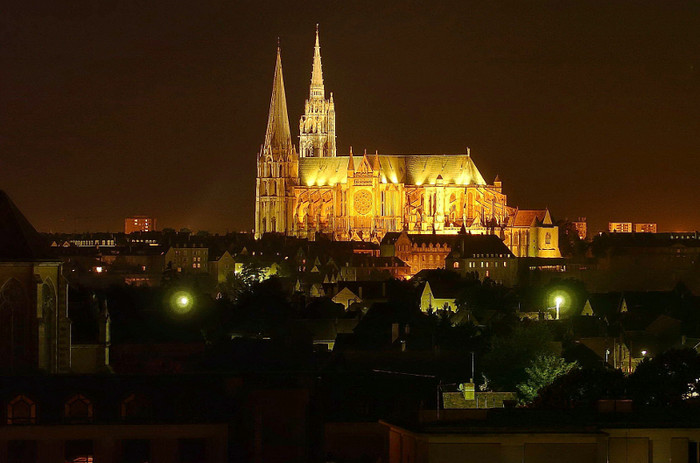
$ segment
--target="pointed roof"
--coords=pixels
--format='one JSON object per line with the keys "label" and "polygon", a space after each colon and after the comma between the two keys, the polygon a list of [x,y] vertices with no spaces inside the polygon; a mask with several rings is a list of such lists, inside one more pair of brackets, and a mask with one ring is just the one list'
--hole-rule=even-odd
{"label": "pointed roof", "polygon": [[354,164],[352,147],[351,145],[349,152],[349,157],[347,170],[352,171],[354,171]]}
{"label": "pointed roof", "polygon": [[528,227],[542,225],[552,225],[552,221],[548,209],[534,210],[528,210],[519,209],[516,212],[512,225],[516,227]]}
{"label": "pointed roof", "polygon": [[283,78],[280,47],[278,45],[277,54],[273,83],[273,87],[269,111],[267,128],[265,139],[264,149],[285,149],[291,146],[291,134],[287,109],[286,97]]}
{"label": "pointed roof", "polygon": [[16,206],[6,193],[0,190],[0,260],[4,261],[11,260],[34,260],[48,258],[47,249],[43,240],[39,234]]}
{"label": "pointed roof", "polygon": [[324,98],[325,94],[323,81],[321,60],[319,39],[318,24],[316,26],[316,34],[311,81],[310,92],[310,97],[312,98],[317,97]]}

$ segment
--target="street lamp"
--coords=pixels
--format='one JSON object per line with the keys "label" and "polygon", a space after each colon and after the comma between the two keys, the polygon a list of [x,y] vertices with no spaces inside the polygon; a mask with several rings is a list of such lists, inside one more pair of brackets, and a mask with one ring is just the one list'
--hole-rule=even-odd
{"label": "street lamp", "polygon": [[557,296],[555,297],[556,311],[556,319],[559,320],[560,316],[560,307],[563,301],[563,297],[561,296]]}
{"label": "street lamp", "polygon": [[189,292],[185,291],[176,291],[171,298],[171,307],[174,312],[180,315],[183,315],[188,313],[192,310],[194,302],[194,298]]}

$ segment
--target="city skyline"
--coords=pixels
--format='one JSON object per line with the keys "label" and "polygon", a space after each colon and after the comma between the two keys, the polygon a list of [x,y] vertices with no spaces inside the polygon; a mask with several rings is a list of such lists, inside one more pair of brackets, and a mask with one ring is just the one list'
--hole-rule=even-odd
{"label": "city skyline", "polygon": [[302,112],[310,75],[315,23],[321,24],[325,88],[334,94],[337,110],[338,154],[346,154],[351,144],[356,152],[405,153],[464,153],[468,145],[488,182],[499,174],[510,201],[524,208],[549,208],[555,218],[588,216],[591,231],[604,229],[609,221],[658,222],[659,230],[700,229],[694,181],[698,171],[700,80],[698,73],[700,40],[694,32],[700,23],[699,6],[684,2],[666,9],[645,3],[631,9],[618,5],[511,6],[416,6],[406,11],[383,6],[369,16],[366,8],[298,6],[294,10],[208,4],[197,11],[121,2],[94,8],[86,2],[65,10],[49,6],[15,6],[5,20],[1,102],[0,141],[6,156],[0,174],[2,186],[41,231],[120,230],[124,217],[147,212],[164,227],[235,231],[253,228],[255,155],[263,141],[275,58],[276,36],[280,36],[293,141],[299,133],[295,122]]}

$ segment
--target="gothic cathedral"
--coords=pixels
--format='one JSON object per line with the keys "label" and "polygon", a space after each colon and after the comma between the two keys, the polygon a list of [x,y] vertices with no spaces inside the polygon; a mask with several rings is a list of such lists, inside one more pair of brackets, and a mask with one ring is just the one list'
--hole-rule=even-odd
{"label": "gothic cathedral", "polygon": [[257,156],[255,234],[258,239],[264,233],[279,233],[313,240],[318,232],[336,240],[358,240],[379,242],[387,232],[456,234],[461,231],[474,234],[498,234],[518,257],[560,257],[556,230],[547,211],[525,211],[509,206],[498,176],[491,185],[485,181],[475,164],[468,149],[466,154],[368,154],[354,155],[351,147],[348,154],[338,156],[336,151],[335,110],[333,93],[326,99],[322,69],[319,36],[317,27],[309,96],[299,123],[299,137],[298,150],[292,142],[284,85],[280,51],[278,47],[265,141]]}

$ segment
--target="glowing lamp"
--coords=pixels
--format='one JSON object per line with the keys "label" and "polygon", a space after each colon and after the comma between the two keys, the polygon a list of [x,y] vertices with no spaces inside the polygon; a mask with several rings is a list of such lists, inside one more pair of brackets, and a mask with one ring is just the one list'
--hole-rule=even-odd
{"label": "glowing lamp", "polygon": [[548,299],[548,307],[556,309],[556,319],[558,320],[560,317],[560,312],[562,308],[566,308],[570,303],[570,297],[568,293],[560,289],[557,289],[549,294]]}
{"label": "glowing lamp", "polygon": [[194,300],[193,296],[189,293],[185,291],[178,291],[172,296],[171,301],[171,307],[174,312],[178,314],[187,314],[192,310],[193,306]]}

